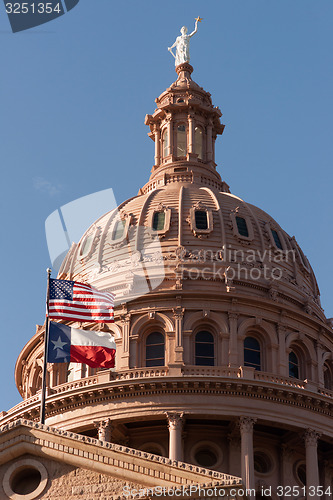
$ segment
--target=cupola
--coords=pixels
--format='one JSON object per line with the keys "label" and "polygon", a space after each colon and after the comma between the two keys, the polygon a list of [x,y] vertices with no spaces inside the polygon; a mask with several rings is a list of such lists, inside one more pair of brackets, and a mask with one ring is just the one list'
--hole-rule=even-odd
{"label": "cupola", "polygon": [[185,62],[176,67],[178,78],[173,84],[156,99],[157,108],[152,115],[146,115],[145,122],[150,128],[149,136],[155,143],[155,163],[153,167],[150,182],[168,173],[192,172],[194,183],[197,176],[205,175],[221,183],[220,175],[216,172],[215,153],[215,139],[223,133],[224,127],[220,120],[222,114],[219,108],[213,106],[210,94],[192,80],[193,67]]}

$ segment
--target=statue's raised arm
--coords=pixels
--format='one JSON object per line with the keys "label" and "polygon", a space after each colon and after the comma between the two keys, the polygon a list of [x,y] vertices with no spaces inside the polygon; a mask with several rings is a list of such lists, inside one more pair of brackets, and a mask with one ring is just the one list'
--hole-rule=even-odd
{"label": "statue's raised arm", "polygon": [[[201,22],[202,18],[198,17],[195,21],[195,29],[191,34],[187,34],[188,30],[184,25],[181,29],[181,35],[177,37],[176,41],[174,43],[171,47],[168,47],[168,49],[171,53],[175,59],[175,65],[177,66],[183,63],[190,63],[190,53],[189,49],[190,39],[197,31],[198,22]],[[172,50],[176,46],[176,54],[174,54]]]}
{"label": "statue's raised arm", "polygon": [[198,28],[198,22],[201,22],[202,18],[199,17],[195,19],[195,28],[192,33],[187,36],[191,37],[197,32]]}

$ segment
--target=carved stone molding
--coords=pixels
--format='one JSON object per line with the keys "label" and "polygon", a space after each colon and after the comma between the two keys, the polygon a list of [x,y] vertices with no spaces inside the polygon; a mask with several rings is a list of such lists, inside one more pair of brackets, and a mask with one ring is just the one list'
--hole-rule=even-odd
{"label": "carved stone molding", "polygon": [[176,306],[178,307],[172,309],[174,317],[174,319],[178,320],[182,320],[185,312],[185,308],[183,308],[179,306]]}
{"label": "carved stone molding", "polygon": [[321,434],[316,431],[312,429],[308,428],[304,433],[302,437],[303,437],[306,446],[316,446],[319,438],[320,438]]}
{"label": "carved stone molding", "polygon": [[184,423],[184,413],[168,412],[165,413],[165,414],[167,418],[169,430],[180,429],[182,430]]}
{"label": "carved stone molding", "polygon": [[239,419],[239,426],[241,433],[246,432],[251,432],[253,429],[253,427],[257,420],[256,418],[247,417],[241,416]]}

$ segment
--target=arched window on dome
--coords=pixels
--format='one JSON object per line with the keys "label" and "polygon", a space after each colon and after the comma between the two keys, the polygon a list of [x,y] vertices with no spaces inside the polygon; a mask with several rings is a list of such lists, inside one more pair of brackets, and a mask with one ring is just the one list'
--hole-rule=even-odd
{"label": "arched window on dome", "polygon": [[299,361],[298,356],[294,353],[296,352],[291,351],[289,354],[289,377],[298,378],[296,379],[300,378],[299,375]]}
{"label": "arched window on dome", "polygon": [[148,335],[146,339],[146,367],[165,366],[165,342],[164,335],[159,332],[153,332]]}
{"label": "arched window on dome", "polygon": [[154,212],[152,226],[155,231],[163,231],[165,227],[165,221],[166,217],[165,216],[166,214],[164,210],[162,211],[160,211]]}
{"label": "arched window on dome", "polygon": [[187,143],[186,130],[186,126],[183,124],[177,126],[177,157],[185,157],[187,154]]}
{"label": "arched window on dome", "polygon": [[210,332],[206,331],[199,331],[195,336],[195,365],[214,366],[215,362],[214,336]]}
{"label": "arched window on dome", "polygon": [[197,230],[207,230],[208,228],[208,214],[206,210],[195,210],[195,225]]}
{"label": "arched window on dome", "polygon": [[127,237],[131,221],[131,214],[122,213],[117,215],[112,221],[110,229],[109,243],[112,245],[116,244],[117,245],[125,241]]}
{"label": "arched window on dome", "polygon": [[261,348],[259,343],[257,339],[251,336],[249,336],[244,339],[244,366],[252,367],[259,371],[261,370]]}
{"label": "arched window on dome", "polygon": [[194,137],[195,147],[195,153],[198,155],[198,159],[203,159],[203,131],[201,127],[195,127]]}
{"label": "arched window on dome", "polygon": [[165,129],[162,134],[162,146],[163,158],[165,158],[168,156],[169,142],[169,138],[168,131],[169,130]]}
{"label": "arched window on dome", "polygon": [[242,236],[249,237],[249,233],[246,220],[245,218],[238,216],[236,216],[236,222],[239,234]]}
{"label": "arched window on dome", "polygon": [[283,248],[281,240],[279,235],[277,231],[273,229],[271,229],[272,236],[275,244],[278,249],[283,250]]}
{"label": "arched window on dome", "polygon": [[123,220],[117,220],[114,225],[113,231],[112,234],[112,240],[116,241],[117,240],[121,239],[123,236],[125,228],[125,221]]}
{"label": "arched window on dome", "polygon": [[329,390],[333,390],[333,369],[332,362],[325,362],[324,365],[324,385],[325,389]]}
{"label": "arched window on dome", "polygon": [[79,252],[80,258],[84,258],[85,257],[90,253],[94,239],[94,235],[93,234],[90,234],[86,235],[80,245],[80,250]]}

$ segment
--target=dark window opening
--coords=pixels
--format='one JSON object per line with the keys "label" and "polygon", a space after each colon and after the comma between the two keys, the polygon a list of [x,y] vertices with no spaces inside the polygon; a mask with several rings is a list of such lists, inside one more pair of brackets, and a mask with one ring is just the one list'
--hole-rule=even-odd
{"label": "dark window opening", "polygon": [[195,339],[195,364],[205,366],[214,366],[214,340],[213,335],[209,332],[205,331],[201,331],[196,334]]}
{"label": "dark window opening", "polygon": [[165,212],[163,211],[159,212],[155,212],[153,216],[153,229],[159,231],[163,231],[165,226]]}
{"label": "dark window opening", "polygon": [[271,229],[272,235],[275,243],[278,249],[283,250],[283,247],[280,239],[278,234],[276,230]]}
{"label": "dark window opening", "polygon": [[36,469],[30,466],[30,467],[25,468],[16,472],[12,479],[10,484],[12,491],[18,495],[24,496],[34,492],[38,487],[41,481],[41,476],[40,472]]}
{"label": "dark window opening", "polygon": [[298,380],[299,376],[299,363],[298,358],[294,352],[290,352],[289,357],[289,377],[297,378]]}
{"label": "dark window opening", "polygon": [[256,472],[263,474],[270,472],[272,465],[270,458],[264,453],[262,452],[255,452],[254,455],[254,468]]}
{"label": "dark window opening", "polygon": [[238,231],[241,236],[249,237],[249,234],[247,224],[245,219],[241,217],[237,216],[236,215],[236,220]]}
{"label": "dark window opening", "polygon": [[244,341],[244,366],[252,367],[259,371],[261,370],[261,351],[259,342],[253,337],[246,337]]}
{"label": "dark window opening", "polygon": [[195,213],[195,221],[196,229],[201,230],[207,230],[208,228],[208,220],[207,213],[206,211],[202,211],[196,210]]}
{"label": "dark window opening", "polygon": [[158,332],[153,333],[149,334],[146,340],[146,367],[159,366],[164,366],[165,346],[164,335]]}
{"label": "dark window opening", "polygon": [[217,457],[215,453],[212,450],[208,449],[199,449],[195,454],[195,459],[198,464],[203,467],[210,467],[214,466],[217,462]]}

